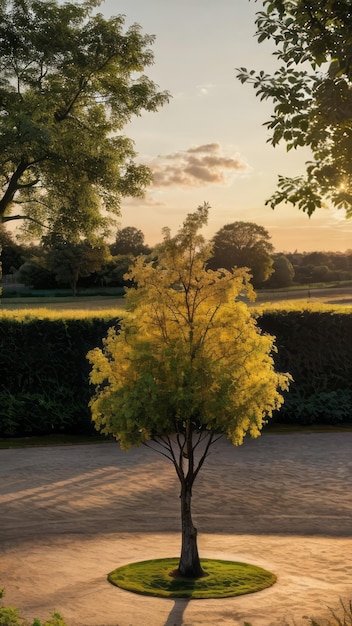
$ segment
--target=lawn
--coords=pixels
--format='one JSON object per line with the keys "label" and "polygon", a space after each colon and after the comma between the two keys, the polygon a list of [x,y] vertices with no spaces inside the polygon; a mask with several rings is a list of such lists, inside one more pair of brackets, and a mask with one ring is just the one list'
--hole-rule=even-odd
{"label": "lawn", "polygon": [[115,310],[119,311],[125,309],[125,299],[121,296],[81,296],[77,297],[71,296],[57,297],[53,296],[47,297],[41,297],[29,297],[1,298],[1,310],[6,311],[21,310],[46,309],[57,311],[65,311],[69,310],[78,311],[98,311]]}
{"label": "lawn", "polygon": [[[1,299],[0,310],[4,311],[25,310],[32,313],[34,309],[47,309],[53,311],[72,311],[107,312],[111,310],[114,315],[125,309],[125,300],[123,296],[99,295],[83,295],[81,296],[62,296],[58,297],[52,296],[14,297]],[[305,307],[319,304],[332,305],[332,307],[352,307],[352,286],[348,284],[344,286],[325,286],[297,287],[289,289],[265,290],[258,291],[255,305],[269,304],[283,306]]]}

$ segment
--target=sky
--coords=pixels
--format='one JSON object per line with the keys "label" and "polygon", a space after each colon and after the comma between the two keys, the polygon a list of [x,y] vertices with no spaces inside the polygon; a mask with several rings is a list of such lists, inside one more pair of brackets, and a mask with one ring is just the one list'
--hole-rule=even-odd
{"label": "sky", "polygon": [[138,21],[143,31],[156,37],[153,47],[154,64],[144,72],[163,90],[168,90],[173,98],[156,113],[144,113],[125,127],[124,133],[134,141],[138,160],[152,168],[154,178],[143,199],[123,199],[119,227],[133,226],[142,230],[147,244],[152,245],[162,240],[162,228],[166,226],[175,234],[188,214],[205,202],[210,203],[209,222],[203,233],[209,240],[223,225],[238,221],[253,222],[267,228],[276,252],[311,251],[317,250],[342,251],[352,248],[352,220],[346,220],[344,212],[332,208],[319,210],[310,218],[296,208],[284,204],[273,210],[264,203],[276,189],[278,175],[295,176],[304,173],[304,164],[310,157],[308,150],[286,152],[285,145],[274,148],[267,142],[269,135],[264,125],[272,113],[272,103],[260,102],[251,86],[241,84],[236,77],[236,68],[240,67],[271,72],[276,66],[272,47],[266,43],[259,45],[255,37],[255,13],[261,9],[260,0],[176,0],[106,0],[99,9],[106,17],[124,14],[126,27]]}

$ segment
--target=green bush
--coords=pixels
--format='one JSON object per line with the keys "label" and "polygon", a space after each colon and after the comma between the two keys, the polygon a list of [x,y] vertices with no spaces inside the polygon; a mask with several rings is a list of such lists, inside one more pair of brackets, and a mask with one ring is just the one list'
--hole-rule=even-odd
{"label": "green bush", "polygon": [[[31,625],[30,623],[20,617],[18,609],[14,607],[8,606],[0,606],[0,626],[66,626],[66,624],[58,613],[54,613],[51,618],[43,623],[35,617]],[[4,589],[0,589],[0,598],[4,597]]]}
{"label": "green bush", "polygon": [[11,607],[0,607],[0,626],[66,626],[64,621],[58,613],[54,613],[50,619],[44,622],[42,622],[36,618],[31,622],[29,622],[20,617],[19,613],[17,608]]}

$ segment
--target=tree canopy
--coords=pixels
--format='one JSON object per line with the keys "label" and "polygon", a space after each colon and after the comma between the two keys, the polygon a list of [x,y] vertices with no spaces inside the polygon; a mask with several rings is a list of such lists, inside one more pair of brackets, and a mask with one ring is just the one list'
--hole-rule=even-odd
{"label": "tree canopy", "polygon": [[251,274],[254,287],[260,288],[273,272],[272,267],[273,264],[272,255],[274,249],[270,241],[270,236],[267,230],[261,226],[251,222],[238,221],[224,226],[215,234],[212,240],[213,245],[211,258],[209,259],[208,266],[212,269],[224,268],[230,270],[235,267],[244,267],[248,269]]}
{"label": "tree canopy", "polygon": [[101,0],[87,0],[82,3],[66,2],[62,4],[56,0],[0,0],[0,222],[23,218],[27,227],[33,229],[42,223],[51,231],[58,231],[67,239],[69,234],[87,235],[108,225],[107,212],[118,215],[121,196],[140,195],[150,179],[150,172],[145,166],[136,164],[133,142],[121,133],[133,116],[146,111],[155,111],[168,100],[168,94],[159,90],[143,71],[154,62],[151,47],[153,37],[142,33],[139,25],[135,24],[125,30],[123,16],[107,18],[95,11]]}
{"label": "tree canopy", "polygon": [[137,256],[140,254],[147,254],[150,252],[150,248],[144,243],[144,235],[142,231],[135,227],[128,226],[118,230],[116,234],[115,242],[110,247],[111,254],[116,255],[128,255]]}
{"label": "tree canopy", "polygon": [[347,217],[352,217],[352,106],[351,102],[352,76],[352,8],[349,0],[321,2],[314,0],[283,1],[279,0],[263,0],[264,10],[257,13],[256,21],[258,42],[268,40],[274,43],[276,56],[281,64],[272,75],[265,72],[238,68],[238,78],[253,85],[260,100],[271,100],[274,105],[273,114],[266,125],[271,132],[270,141],[274,147],[280,142],[285,142],[288,150],[301,147],[309,147],[313,158],[306,163],[306,172],[301,176],[292,178],[279,175],[278,189],[267,202],[273,209],[281,202],[291,203],[310,215],[318,208],[328,205],[345,210]]}
{"label": "tree canopy", "polygon": [[245,435],[258,436],[264,422],[284,401],[279,390],[287,388],[288,376],[275,372],[272,354],[275,338],[261,332],[249,307],[237,298],[243,294],[254,295],[245,269],[213,271],[205,267],[212,250],[198,231],[207,223],[208,209],[206,205],[187,217],[182,228],[173,238],[165,228],[163,242],[156,250],[156,258],[152,261],[146,257],[137,257],[128,275],[136,287],[129,290],[126,297],[129,313],[122,321],[120,330],[110,329],[102,350],[97,347],[87,355],[92,365],[91,381],[96,387],[96,393],[91,402],[92,417],[97,429],[115,437],[124,449],[145,443],[157,450],[173,463],[181,486],[182,545],[179,572],[186,576],[198,576],[202,573],[197,550],[196,533],[191,516],[192,487],[212,444],[224,433],[235,445],[241,444]]}
{"label": "tree canopy", "polygon": [[265,286],[272,288],[279,288],[288,287],[292,285],[295,275],[295,271],[293,266],[290,260],[283,253],[273,255],[273,267],[272,265],[273,273],[269,278]]}
{"label": "tree canopy", "polygon": [[23,263],[25,255],[26,249],[21,245],[16,242],[6,230],[3,225],[0,224],[0,255],[2,252],[2,268],[3,274],[9,274],[19,268],[19,266]]}
{"label": "tree canopy", "polygon": [[57,241],[45,250],[46,254],[45,265],[48,270],[53,272],[58,283],[71,286],[73,295],[77,295],[77,286],[79,278],[89,276],[94,272],[98,271],[111,257],[108,247],[103,240],[99,239],[92,241],[85,239],[76,243],[72,243],[64,241]]}

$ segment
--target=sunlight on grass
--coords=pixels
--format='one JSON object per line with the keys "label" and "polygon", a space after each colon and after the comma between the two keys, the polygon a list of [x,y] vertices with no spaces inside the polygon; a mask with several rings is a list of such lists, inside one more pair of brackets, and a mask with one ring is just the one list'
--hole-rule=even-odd
{"label": "sunlight on grass", "polygon": [[[3,298],[0,305],[0,319],[9,318],[20,320],[39,319],[58,319],[63,318],[68,319],[97,318],[107,320],[126,315],[126,300],[122,296],[111,298],[96,296],[83,297],[78,298],[53,296],[44,298],[35,297],[31,298]],[[327,297],[332,298],[336,295],[332,292],[329,296],[309,299],[305,298],[290,298],[279,300],[269,300],[261,301],[262,295],[258,301],[250,304],[255,315],[260,315],[267,312],[294,311],[303,311],[341,313],[352,314],[351,292],[347,292],[343,296],[339,295],[340,302],[326,302]],[[349,298],[345,303],[344,297]]]}
{"label": "sunlight on grass", "polygon": [[6,309],[0,310],[0,319],[14,319],[21,321],[36,319],[48,319],[52,320],[65,319],[91,319],[96,318],[105,320],[109,320],[118,317],[126,316],[126,312],[124,306],[116,306],[109,309],[95,309],[91,308],[87,309],[83,308],[77,309],[64,309],[60,310],[50,309],[44,307],[40,308],[25,308],[9,310]]}
{"label": "sunlight on grass", "polygon": [[253,308],[256,314],[261,314],[269,312],[296,311],[301,312],[305,311],[327,313],[340,313],[351,314],[352,310],[352,304],[332,304],[320,302],[314,302],[307,300],[284,300],[277,302],[272,302],[254,303]]}
{"label": "sunlight on grass", "polygon": [[201,565],[206,575],[202,578],[192,579],[172,576],[172,572],[178,569],[179,558],[168,558],[145,561],[129,564],[118,568],[108,575],[108,580],[114,585],[126,590],[139,594],[170,598],[191,598],[195,599],[216,598],[222,598],[254,593],[271,586],[276,582],[276,576],[270,572],[254,565],[238,562],[208,559],[201,559]]}

